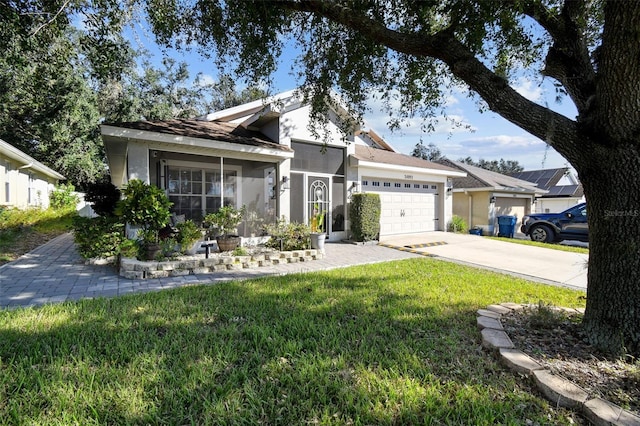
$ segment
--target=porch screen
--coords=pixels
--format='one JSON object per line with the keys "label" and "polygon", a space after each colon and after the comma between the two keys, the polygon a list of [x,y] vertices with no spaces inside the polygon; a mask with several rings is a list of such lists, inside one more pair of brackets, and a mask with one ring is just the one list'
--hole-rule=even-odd
{"label": "porch screen", "polygon": [[168,171],[167,188],[170,201],[174,203],[172,211],[178,214],[184,214],[186,218],[200,221],[206,213],[217,211],[224,200],[225,205],[237,206],[237,171],[225,171],[223,180],[219,171],[196,168],[169,166]]}

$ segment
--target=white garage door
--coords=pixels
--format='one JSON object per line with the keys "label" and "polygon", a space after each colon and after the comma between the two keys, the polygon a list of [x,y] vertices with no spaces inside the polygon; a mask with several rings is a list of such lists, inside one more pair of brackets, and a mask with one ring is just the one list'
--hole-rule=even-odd
{"label": "white garage door", "polygon": [[433,231],[437,229],[437,183],[397,180],[390,180],[377,178],[365,177],[362,181],[362,189],[366,192],[379,193],[381,201],[381,227],[380,232],[381,236],[385,236],[397,234],[414,233]]}
{"label": "white garage door", "polygon": [[526,206],[530,201],[527,199],[519,198],[497,197],[495,203],[495,215],[496,217],[505,215],[517,217],[516,232],[519,232],[523,216],[526,214]]}

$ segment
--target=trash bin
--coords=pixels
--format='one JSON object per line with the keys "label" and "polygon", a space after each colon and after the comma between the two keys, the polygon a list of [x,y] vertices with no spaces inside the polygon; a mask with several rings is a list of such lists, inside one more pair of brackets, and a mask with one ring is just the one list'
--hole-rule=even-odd
{"label": "trash bin", "polygon": [[517,220],[517,216],[498,216],[498,224],[499,228],[498,237],[504,237],[513,238],[515,233],[515,227]]}
{"label": "trash bin", "polygon": [[482,228],[473,228],[469,230],[469,234],[482,236]]}

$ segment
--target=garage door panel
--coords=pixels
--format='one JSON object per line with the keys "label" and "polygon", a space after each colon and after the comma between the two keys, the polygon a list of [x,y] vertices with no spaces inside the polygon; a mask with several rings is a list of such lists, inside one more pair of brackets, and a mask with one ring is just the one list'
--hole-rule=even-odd
{"label": "garage door panel", "polygon": [[379,193],[381,201],[381,235],[386,235],[432,231],[436,229],[436,192],[437,184],[426,182],[421,182],[397,180],[387,180],[380,178],[366,178],[362,179],[369,181],[369,185],[362,188],[367,192]]}

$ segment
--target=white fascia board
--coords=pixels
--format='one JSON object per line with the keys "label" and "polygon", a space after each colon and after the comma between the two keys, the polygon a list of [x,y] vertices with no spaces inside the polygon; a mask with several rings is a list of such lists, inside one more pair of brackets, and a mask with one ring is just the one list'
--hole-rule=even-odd
{"label": "white fascia board", "polygon": [[515,195],[521,195],[526,198],[527,197],[538,195],[538,191],[529,191],[524,189],[520,190],[516,189],[501,188],[491,187],[469,188],[457,188],[453,187],[453,192],[459,193],[482,192],[492,192],[494,196],[502,196],[500,195],[508,196],[515,198],[519,197],[513,197]]}
{"label": "white fascia board", "polygon": [[173,146],[177,148],[181,148],[189,147],[204,150],[216,151],[220,153],[229,153],[255,155],[272,157],[276,157],[282,159],[293,158],[294,153],[280,150],[250,145],[238,144],[210,139],[204,139],[174,135],[148,131],[123,128],[114,126],[102,125],[102,136],[145,142],[153,142]]}
{"label": "white fascia board", "polygon": [[417,167],[412,167],[382,163],[357,160],[356,167],[361,168],[407,172],[417,174],[424,174],[449,177],[466,177],[466,172],[450,171]]}
{"label": "white fascia board", "polygon": [[8,143],[0,139],[0,151],[9,158],[22,164],[24,169],[32,169],[53,178],[60,180],[66,179],[63,175],[57,172],[40,162]]}
{"label": "white fascia board", "polygon": [[218,120],[227,121],[239,118],[240,117],[253,115],[261,109],[269,105],[272,105],[277,102],[282,102],[293,97],[296,91],[294,90],[290,90],[267,98],[254,101],[219,111],[207,114],[199,119],[206,121],[211,121]]}

